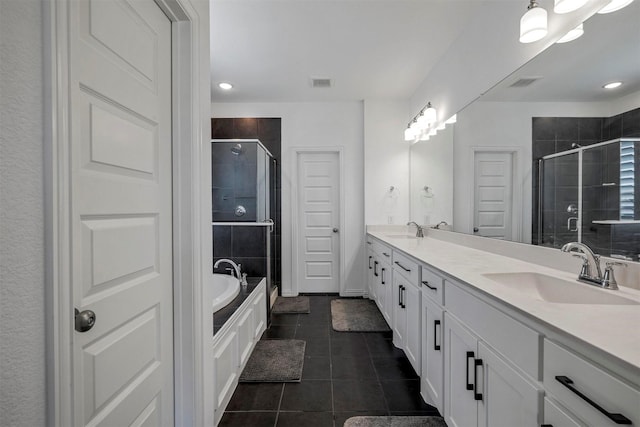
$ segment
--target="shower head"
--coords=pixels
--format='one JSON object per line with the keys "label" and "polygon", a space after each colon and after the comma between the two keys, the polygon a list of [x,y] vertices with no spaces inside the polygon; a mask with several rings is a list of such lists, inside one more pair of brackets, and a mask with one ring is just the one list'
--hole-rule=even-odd
{"label": "shower head", "polygon": [[238,144],[235,145],[230,149],[233,154],[238,156],[239,155],[243,152],[242,145],[238,143]]}

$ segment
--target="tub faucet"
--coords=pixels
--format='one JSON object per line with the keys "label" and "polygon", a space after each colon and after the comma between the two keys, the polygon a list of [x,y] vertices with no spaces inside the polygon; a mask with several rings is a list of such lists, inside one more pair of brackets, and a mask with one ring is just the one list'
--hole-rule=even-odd
{"label": "tub faucet", "polygon": [[407,223],[407,226],[409,226],[413,223],[416,227],[417,228],[416,233],[416,237],[424,237],[423,230],[421,226],[419,225],[414,221],[411,221]]}
{"label": "tub faucet", "polygon": [[233,272],[235,272],[235,277],[241,280],[242,276],[241,271],[241,264],[237,264],[231,260],[229,259],[220,259],[214,263],[214,269],[218,267],[220,263],[225,262],[229,264],[234,268],[232,269],[228,269],[232,272],[231,275],[234,276]]}
{"label": "tub faucet", "polygon": [[603,279],[600,264],[600,255],[595,254],[587,245],[577,242],[570,242],[561,247],[561,251],[569,253],[578,252],[572,256],[581,258],[584,261],[579,275],[578,280],[586,283],[612,289],[616,289],[616,288],[606,285]]}

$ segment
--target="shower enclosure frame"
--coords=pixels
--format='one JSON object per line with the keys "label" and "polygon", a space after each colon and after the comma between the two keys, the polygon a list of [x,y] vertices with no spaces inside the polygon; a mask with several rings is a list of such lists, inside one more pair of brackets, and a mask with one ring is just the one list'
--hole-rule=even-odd
{"label": "shower enclosure frame", "polygon": [[[578,154],[578,167],[577,176],[578,180],[577,187],[577,212],[576,225],[577,237],[576,241],[582,242],[583,238],[583,167],[583,159],[585,151],[618,143],[627,142],[640,143],[640,138],[628,137],[623,137],[614,139],[571,149],[541,157],[538,161],[538,216],[537,220],[538,224],[538,245],[545,246],[543,241],[544,233],[543,223],[544,213],[544,161],[559,158],[573,154]],[[570,231],[570,221],[567,227]],[[620,184],[616,185],[620,188]]]}

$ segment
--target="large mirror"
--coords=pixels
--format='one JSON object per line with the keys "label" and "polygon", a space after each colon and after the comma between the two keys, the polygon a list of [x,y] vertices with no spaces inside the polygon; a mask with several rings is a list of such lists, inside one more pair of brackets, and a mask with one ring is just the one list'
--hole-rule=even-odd
{"label": "large mirror", "polygon": [[[555,247],[567,241],[582,240],[602,254],[622,257],[631,261],[640,261],[640,60],[640,0],[612,14],[595,15],[584,23],[584,35],[571,42],[553,45],[458,113],[456,124],[430,140],[411,146],[411,219],[420,223],[465,233]],[[621,87],[607,91],[602,85],[621,80]]]}

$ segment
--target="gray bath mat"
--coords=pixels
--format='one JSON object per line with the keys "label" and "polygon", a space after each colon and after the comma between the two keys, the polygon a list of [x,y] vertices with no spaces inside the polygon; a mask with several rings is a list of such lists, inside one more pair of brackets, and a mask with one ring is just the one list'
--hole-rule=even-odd
{"label": "gray bath mat", "polygon": [[390,330],[384,318],[373,301],[362,299],[333,299],[331,303],[332,325],[334,330],[346,332],[384,332]]}
{"label": "gray bath mat", "polygon": [[443,418],[435,416],[359,416],[355,417],[352,417],[346,420],[343,427],[447,427],[447,426]]}
{"label": "gray bath mat", "polygon": [[276,300],[271,313],[282,314],[287,314],[310,313],[310,305],[308,296],[284,297],[279,296]]}
{"label": "gray bath mat", "polygon": [[300,382],[303,369],[306,342],[301,340],[288,340],[272,339],[258,341],[255,348],[239,378],[239,382]]}

